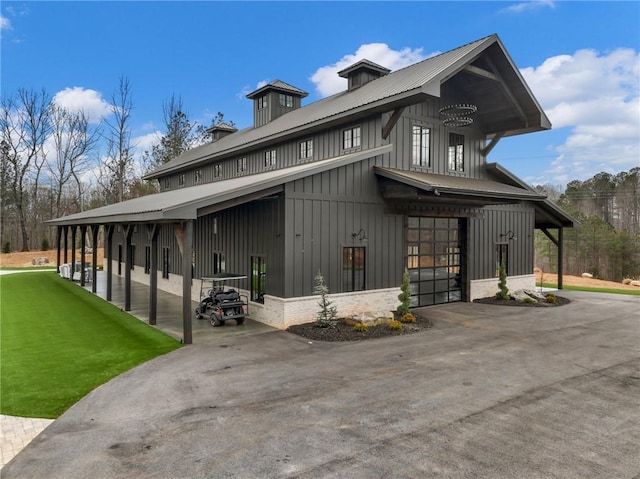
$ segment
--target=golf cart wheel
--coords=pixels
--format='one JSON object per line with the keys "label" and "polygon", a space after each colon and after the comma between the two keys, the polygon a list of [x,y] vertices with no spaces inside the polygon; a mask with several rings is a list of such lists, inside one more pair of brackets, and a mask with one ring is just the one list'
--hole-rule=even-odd
{"label": "golf cart wheel", "polygon": [[212,327],[217,327],[224,326],[225,324],[224,320],[221,319],[222,316],[219,314],[214,312],[211,317],[211,323]]}
{"label": "golf cart wheel", "polygon": [[203,319],[203,317],[201,313],[201,309],[200,307],[196,307],[195,310],[196,319]]}
{"label": "golf cart wheel", "polygon": [[244,323],[244,319],[246,318],[236,318],[237,325],[241,325]]}

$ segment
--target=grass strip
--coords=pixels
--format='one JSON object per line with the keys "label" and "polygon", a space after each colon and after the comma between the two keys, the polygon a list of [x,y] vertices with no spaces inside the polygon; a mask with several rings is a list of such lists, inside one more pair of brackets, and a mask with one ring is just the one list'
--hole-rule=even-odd
{"label": "grass strip", "polygon": [[28,417],[55,418],[95,388],[137,365],[180,347],[180,343],[173,338],[147,325],[73,283],[63,280],[53,272],[34,272],[27,274],[0,275],[0,410],[2,414]]}
{"label": "grass strip", "polygon": [[[571,286],[563,285],[563,289],[568,290],[589,292],[602,293],[606,293],[619,294],[640,296],[640,289],[638,290],[617,289],[613,288],[601,288],[591,287]],[[543,287],[548,288],[558,288],[557,284],[547,283],[543,283]]]}

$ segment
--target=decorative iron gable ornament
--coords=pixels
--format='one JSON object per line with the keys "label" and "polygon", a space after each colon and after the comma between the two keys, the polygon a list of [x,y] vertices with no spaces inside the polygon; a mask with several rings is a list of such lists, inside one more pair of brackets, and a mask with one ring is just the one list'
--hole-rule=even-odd
{"label": "decorative iron gable ornament", "polygon": [[455,104],[443,107],[438,111],[443,119],[443,123],[445,126],[456,127],[463,127],[473,124],[473,119],[469,116],[477,112],[477,106],[472,104]]}

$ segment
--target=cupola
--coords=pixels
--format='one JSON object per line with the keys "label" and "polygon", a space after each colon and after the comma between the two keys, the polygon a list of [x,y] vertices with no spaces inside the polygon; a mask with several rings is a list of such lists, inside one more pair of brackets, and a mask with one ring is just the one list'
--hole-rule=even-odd
{"label": "cupola", "polygon": [[281,116],[290,111],[300,108],[302,98],[306,97],[308,93],[284,82],[279,80],[275,80],[248,94],[246,97],[254,101],[254,127],[260,127]]}
{"label": "cupola", "polygon": [[224,122],[220,122],[210,127],[205,131],[210,135],[212,143],[214,142],[237,131],[238,130],[234,127]]}
{"label": "cupola", "polygon": [[348,80],[348,91],[353,90],[367,83],[390,73],[390,70],[367,59],[363,59],[337,73],[339,76]]}

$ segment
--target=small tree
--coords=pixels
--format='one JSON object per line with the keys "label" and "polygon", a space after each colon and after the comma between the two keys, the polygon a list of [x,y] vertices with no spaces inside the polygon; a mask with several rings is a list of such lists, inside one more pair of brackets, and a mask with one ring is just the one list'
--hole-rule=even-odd
{"label": "small tree", "polygon": [[409,273],[407,268],[405,268],[403,275],[401,287],[401,292],[398,296],[398,300],[400,301],[400,305],[396,308],[398,313],[401,317],[410,312],[411,299],[410,282],[410,278]]}
{"label": "small tree", "polygon": [[320,328],[335,327],[337,320],[335,319],[337,314],[337,308],[327,296],[329,292],[328,288],[325,284],[323,276],[319,270],[315,278],[315,282],[314,295],[320,295],[321,297],[317,304],[321,308],[317,315],[315,326]]}
{"label": "small tree", "polygon": [[500,290],[496,295],[497,298],[503,300],[510,300],[509,290],[507,286],[507,276],[504,261],[501,261],[499,267],[499,281],[498,286]]}

